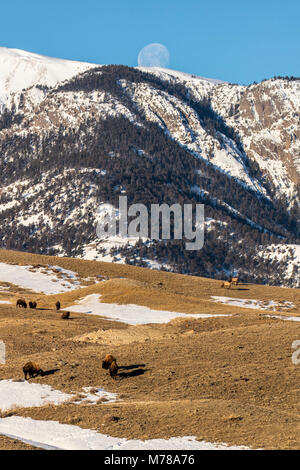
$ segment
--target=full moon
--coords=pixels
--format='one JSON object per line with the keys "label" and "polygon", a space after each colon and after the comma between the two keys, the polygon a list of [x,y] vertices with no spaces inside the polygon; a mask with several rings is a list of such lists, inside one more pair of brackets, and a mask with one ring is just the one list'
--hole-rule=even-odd
{"label": "full moon", "polygon": [[159,43],[153,43],[144,47],[140,52],[138,56],[138,66],[145,67],[164,67],[162,68],[168,67],[170,59],[170,55],[168,49],[163,45]]}

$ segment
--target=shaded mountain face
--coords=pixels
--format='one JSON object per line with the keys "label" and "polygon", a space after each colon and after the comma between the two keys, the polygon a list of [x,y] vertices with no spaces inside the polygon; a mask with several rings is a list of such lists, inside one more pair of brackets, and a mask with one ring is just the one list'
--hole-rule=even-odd
{"label": "shaded mountain face", "polygon": [[[9,93],[0,115],[0,166],[1,176],[0,215],[1,219],[0,236],[2,247],[44,253],[109,260],[219,278],[238,272],[243,280],[295,286],[299,286],[300,255],[299,250],[299,187],[300,169],[299,138],[300,80],[274,79],[246,87],[199,78],[162,69],[136,69],[123,66],[106,66],[91,68],[88,63],[86,70],[53,86],[43,83]],[[120,195],[127,195],[128,204],[142,203],[149,207],[153,203],[205,204],[205,241],[202,251],[185,251],[185,240],[124,239],[117,237],[99,241],[96,234],[97,207],[108,203],[117,208]]]}

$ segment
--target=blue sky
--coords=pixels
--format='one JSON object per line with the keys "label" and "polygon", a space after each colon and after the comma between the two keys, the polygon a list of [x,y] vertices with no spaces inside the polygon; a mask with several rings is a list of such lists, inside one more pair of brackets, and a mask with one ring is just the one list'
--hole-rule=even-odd
{"label": "blue sky", "polygon": [[14,0],[1,4],[1,13],[0,46],[17,48],[52,56],[105,64],[113,63],[133,66],[137,65],[137,57],[140,50],[149,43],[157,42],[165,45],[170,53],[170,68],[208,77],[221,79],[236,83],[246,84],[276,75],[289,75],[300,76],[300,0],[204,0],[83,0],[42,0]]}

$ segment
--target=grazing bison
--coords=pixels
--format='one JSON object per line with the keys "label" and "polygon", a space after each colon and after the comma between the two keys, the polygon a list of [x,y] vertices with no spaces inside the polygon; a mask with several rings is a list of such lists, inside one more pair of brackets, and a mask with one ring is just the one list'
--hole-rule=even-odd
{"label": "grazing bison", "polygon": [[44,372],[43,371],[39,366],[39,365],[35,363],[30,361],[31,362],[27,362],[23,367],[23,369],[25,380],[29,380],[27,379],[27,375],[29,375],[29,378],[39,375],[43,376]]}
{"label": "grazing bison", "polygon": [[35,301],[31,302],[33,301],[29,301],[29,307],[32,309],[36,309],[37,305],[37,303]]}
{"label": "grazing bison", "polygon": [[61,316],[62,319],[69,319],[70,315],[70,312],[63,312]]}
{"label": "grazing bison", "polygon": [[16,307],[23,308],[27,308],[27,304],[25,300],[23,299],[18,299],[16,303]]}
{"label": "grazing bison", "polygon": [[118,366],[115,360],[113,361],[112,362],[109,367],[110,376],[115,380],[118,372]]}
{"label": "grazing bison", "polygon": [[113,362],[116,362],[116,358],[110,354],[109,354],[107,355],[106,355],[102,363],[102,368],[107,370]]}
{"label": "grazing bison", "polygon": [[222,283],[221,287],[224,288],[230,289],[231,287],[231,282],[226,281]]}
{"label": "grazing bison", "polygon": [[56,303],[56,310],[60,310],[61,306],[60,302],[58,300]]}

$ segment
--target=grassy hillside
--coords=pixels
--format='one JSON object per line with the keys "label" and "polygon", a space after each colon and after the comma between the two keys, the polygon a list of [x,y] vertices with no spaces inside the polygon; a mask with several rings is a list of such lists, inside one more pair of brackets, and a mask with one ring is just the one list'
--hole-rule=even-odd
{"label": "grassy hillside", "polygon": [[[192,276],[170,273],[132,266],[70,258],[54,257],[14,251],[0,250],[0,262],[12,264],[27,265],[55,265],[76,272],[82,280],[81,285],[90,284],[87,286],[72,292],[53,296],[32,295],[32,298],[37,298],[45,306],[49,306],[58,299],[66,306],[78,299],[92,293],[102,293],[104,303],[118,303],[144,305],[155,309],[168,310],[190,313],[204,313],[237,311],[235,307],[216,304],[211,302],[211,296],[226,296],[235,298],[254,299],[265,301],[290,301],[296,306],[289,311],[293,313],[300,313],[300,290],[298,289],[264,286],[256,284],[242,284],[230,290],[221,289],[222,281]],[[109,281],[94,284],[98,276],[108,277]],[[88,277],[93,279],[87,281]]]}
{"label": "grassy hillside", "polygon": [[[294,308],[281,311],[279,315],[300,315],[300,290],[252,285],[242,285],[229,291],[220,288],[220,281],[154,271],[141,268],[65,258],[56,258],[16,252],[0,251],[0,262],[28,265],[57,265],[75,272],[90,285],[59,295],[47,295],[30,292],[11,284],[11,292],[1,292],[0,300],[12,300],[12,304],[0,304],[0,339],[5,342],[7,349],[7,363],[0,366],[0,379],[23,380],[22,366],[29,360],[36,361],[47,373],[44,377],[31,378],[30,383],[47,384],[63,392],[80,394],[83,387],[103,387],[108,391],[117,393],[117,401],[113,403],[45,405],[33,408],[16,408],[2,412],[0,418],[12,415],[44,420],[53,420],[94,430],[112,436],[141,439],[195,436],[201,440],[261,448],[297,449],[300,445],[299,367],[291,362],[293,340],[300,339],[300,323],[269,318],[265,314],[275,312],[235,307],[213,302],[210,295],[229,296],[235,298],[294,302]],[[104,303],[136,304],[158,309],[192,313],[226,313],[232,316],[198,319],[191,317],[172,320],[168,323],[132,326],[106,318],[72,312],[70,321],[61,320],[60,315],[55,309],[55,303],[58,298],[65,309],[90,293],[100,293]],[[106,353],[114,353],[120,366],[118,379],[114,382],[101,366],[102,359]],[[19,296],[38,301],[38,309],[16,309],[14,301]],[[0,436],[0,449],[17,449],[30,448],[18,441]],[[94,284],[92,278],[97,275],[108,276],[107,280]]]}

